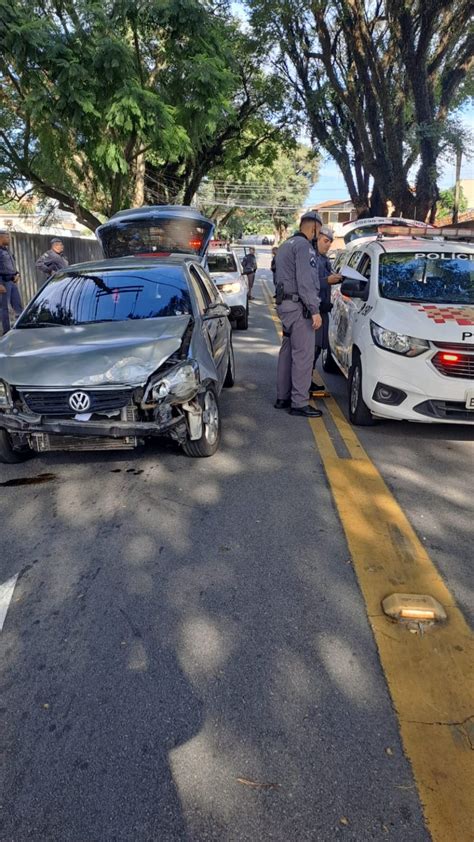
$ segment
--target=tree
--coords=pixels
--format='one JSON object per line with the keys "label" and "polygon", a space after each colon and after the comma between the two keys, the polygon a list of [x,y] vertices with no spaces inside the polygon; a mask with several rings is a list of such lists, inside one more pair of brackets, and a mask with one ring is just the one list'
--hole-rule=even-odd
{"label": "tree", "polygon": [[271,97],[269,79],[257,69],[251,76],[240,68],[249,59],[243,47],[245,39],[227,13],[211,3],[189,0],[0,0],[0,193],[14,195],[33,187],[38,194],[56,200],[60,208],[74,212],[82,223],[95,230],[102,216],[109,216],[121,208],[144,202],[147,161],[169,186],[179,181],[188,200],[209,168],[223,159],[225,152],[251,124],[254,152],[267,136],[278,133],[286,118],[267,123],[277,98]]}
{"label": "tree", "polygon": [[[455,186],[447,189],[440,191],[437,212],[437,217],[441,218],[452,215],[453,211],[455,198]],[[468,209],[468,201],[460,187],[459,212],[462,213]]]}
{"label": "tree", "polygon": [[198,201],[204,212],[215,219],[219,229],[235,235],[241,232],[248,233],[274,230],[280,239],[294,223],[309,191],[316,180],[319,166],[319,157],[309,148],[301,144],[285,150],[275,147],[267,152],[270,160],[241,164],[226,172],[216,172],[214,181],[208,182],[197,194]]}
{"label": "tree", "polygon": [[[329,152],[339,165],[359,215],[386,210],[389,201],[393,203],[396,213],[423,219],[434,216],[438,194],[436,167],[448,118],[466,92],[472,60],[472,37],[469,32],[470,3],[466,0],[384,0],[277,0],[250,0],[253,23],[266,33],[280,71],[293,86],[297,105],[304,109],[313,140]],[[414,187],[410,182],[413,166],[416,170]]]}

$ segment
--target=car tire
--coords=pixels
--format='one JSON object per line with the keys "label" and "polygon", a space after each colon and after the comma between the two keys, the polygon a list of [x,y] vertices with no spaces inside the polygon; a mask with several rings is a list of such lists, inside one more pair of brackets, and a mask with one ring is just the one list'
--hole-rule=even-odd
{"label": "car tire", "polygon": [[340,370],[335,361],[329,348],[323,348],[321,355],[321,361],[323,370],[328,373],[341,374]]}
{"label": "car tire", "polygon": [[349,372],[348,385],[349,409],[349,418],[352,424],[360,426],[370,426],[375,423],[374,419],[369,409],[363,400],[362,389],[362,367],[360,355],[358,353],[353,356],[352,364]]}
{"label": "car tire", "polygon": [[223,384],[225,388],[230,388],[234,386],[235,380],[235,359],[232,341],[230,344],[228,365],[227,370],[226,376]]}
{"label": "car tire", "polygon": [[29,449],[18,451],[14,450],[12,445],[10,436],[6,430],[0,428],[0,463],[9,464],[17,464],[25,461],[33,455],[33,451]]}
{"label": "car tire", "polygon": [[248,330],[249,305],[247,300],[246,310],[244,315],[240,318],[236,320],[236,328],[239,330]]}
{"label": "car tire", "polygon": [[193,441],[187,439],[182,445],[182,449],[187,456],[194,458],[200,458],[212,456],[217,450],[219,446],[221,434],[221,421],[218,400],[216,390],[213,385],[208,385],[205,392],[199,398],[203,411],[203,431],[200,439]]}

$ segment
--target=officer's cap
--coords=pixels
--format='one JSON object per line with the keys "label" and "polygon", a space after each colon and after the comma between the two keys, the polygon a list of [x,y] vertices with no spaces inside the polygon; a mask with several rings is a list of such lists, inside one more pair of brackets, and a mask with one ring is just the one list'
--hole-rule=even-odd
{"label": "officer's cap", "polygon": [[306,221],[310,221],[317,222],[322,225],[322,219],[316,211],[312,210],[304,213],[301,218],[300,222]]}
{"label": "officer's cap", "polygon": [[327,238],[332,241],[334,240],[334,233],[333,229],[328,226],[322,226],[319,233]]}
{"label": "officer's cap", "polygon": [[53,245],[58,243],[63,244],[63,240],[59,238],[53,238],[50,240],[50,244]]}

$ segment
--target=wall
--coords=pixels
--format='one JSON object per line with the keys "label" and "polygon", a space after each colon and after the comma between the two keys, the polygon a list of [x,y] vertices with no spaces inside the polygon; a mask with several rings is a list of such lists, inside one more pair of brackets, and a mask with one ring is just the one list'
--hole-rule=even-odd
{"label": "wall", "polygon": [[[15,255],[17,267],[21,277],[20,288],[23,304],[27,304],[46,280],[46,276],[36,270],[35,265],[36,261],[50,246],[51,235],[20,233],[11,233],[12,250]],[[64,237],[64,244],[65,248],[64,253],[70,264],[85,262],[103,258],[101,246],[95,238]]]}

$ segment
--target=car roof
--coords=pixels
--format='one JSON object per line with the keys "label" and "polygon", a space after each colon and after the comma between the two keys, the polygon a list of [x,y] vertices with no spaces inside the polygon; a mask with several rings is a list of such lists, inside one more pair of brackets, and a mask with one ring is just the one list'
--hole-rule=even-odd
{"label": "car roof", "polygon": [[196,263],[200,265],[200,260],[198,256],[186,253],[180,254],[179,253],[158,257],[130,257],[110,258],[97,261],[75,264],[67,267],[64,271],[64,274],[71,270],[87,273],[93,271],[123,271],[133,269],[148,270],[171,265],[181,265],[187,262]]}
{"label": "car roof", "polygon": [[399,236],[393,237],[380,237],[353,241],[345,251],[350,253],[370,247],[378,247],[379,251],[391,253],[402,252],[448,252],[455,253],[464,252],[474,253],[474,245],[461,241],[435,240],[418,237],[403,237]]}

